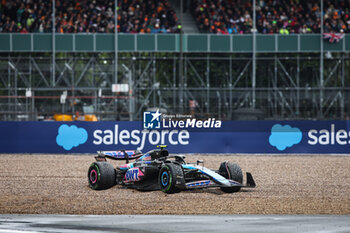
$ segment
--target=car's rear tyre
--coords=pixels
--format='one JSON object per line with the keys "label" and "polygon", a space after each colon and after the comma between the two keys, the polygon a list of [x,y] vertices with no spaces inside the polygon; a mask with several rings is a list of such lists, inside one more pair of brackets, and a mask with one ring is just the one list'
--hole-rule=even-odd
{"label": "car's rear tyre", "polygon": [[116,184],[116,172],[114,168],[111,163],[105,162],[95,162],[90,165],[88,172],[88,180],[89,186],[91,189],[98,190],[108,189]]}
{"label": "car's rear tyre", "polygon": [[[219,173],[227,179],[233,180],[238,182],[242,184],[243,178],[242,171],[239,165],[234,163],[226,162],[222,162],[219,169]],[[221,189],[223,192],[230,193],[237,192],[242,188],[239,186],[236,186],[232,187],[221,187]]]}
{"label": "car's rear tyre", "polygon": [[163,192],[170,194],[170,193],[174,193],[180,191],[176,186],[176,183],[177,177],[183,177],[183,171],[181,166],[179,165],[174,164],[170,163],[166,163],[160,170],[158,179],[160,188]]}

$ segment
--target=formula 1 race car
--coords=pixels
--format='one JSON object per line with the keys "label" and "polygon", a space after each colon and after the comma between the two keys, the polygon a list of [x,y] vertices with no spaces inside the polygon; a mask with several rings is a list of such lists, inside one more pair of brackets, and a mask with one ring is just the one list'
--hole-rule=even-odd
{"label": "formula 1 race car", "polygon": [[[201,188],[220,187],[221,190],[228,193],[238,192],[242,187],[253,188],[256,186],[253,178],[250,173],[246,172],[246,184],[242,183],[243,179],[242,170],[237,164],[228,162],[222,162],[218,170],[212,170],[199,165],[204,162],[198,159],[197,164],[187,164],[185,161],[185,156],[177,155],[169,155],[169,152],[164,148],[167,146],[158,146],[160,149],[150,151],[144,154],[139,151],[135,150],[105,151],[99,151],[97,156],[95,157],[96,161],[90,165],[88,172],[88,179],[89,187],[95,190],[107,189],[118,184],[144,191],[161,190],[166,193],[174,193],[183,190],[187,190]],[[126,164],[115,168],[111,163],[107,162],[107,158],[117,160],[126,160]],[[134,158],[135,162],[129,163]]]}

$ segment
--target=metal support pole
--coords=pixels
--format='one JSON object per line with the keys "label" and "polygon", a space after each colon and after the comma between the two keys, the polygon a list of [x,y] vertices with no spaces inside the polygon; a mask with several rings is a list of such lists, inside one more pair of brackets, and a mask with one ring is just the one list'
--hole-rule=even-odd
{"label": "metal support pole", "polygon": [[56,58],[55,54],[56,50],[55,45],[55,0],[52,0],[52,84],[51,84],[53,88],[55,85],[55,75],[56,71],[55,66]]}
{"label": "metal support pole", "polygon": [[256,0],[253,0],[253,27],[252,31],[253,35],[253,44],[252,49],[253,47],[252,66],[252,108],[255,108],[256,106],[256,94],[255,90],[256,86]]}
{"label": "metal support pole", "polygon": [[210,78],[209,80],[210,72],[210,66],[209,55],[207,55],[207,60],[206,77],[206,81],[207,97],[206,101],[207,109],[207,113],[209,117],[210,109]]}
{"label": "metal support pole", "polygon": [[173,108],[175,111],[176,105],[176,72],[177,74],[176,70],[177,72],[176,65],[176,60],[177,60],[175,56],[173,58],[173,81],[172,85],[173,91]]}
{"label": "metal support pole", "polygon": [[232,108],[233,103],[233,99],[232,101],[233,96],[232,81],[232,55],[230,55],[229,66],[229,120],[232,120],[233,106]]}
{"label": "metal support pole", "polygon": [[321,23],[320,43],[320,68],[319,66],[320,72],[320,100],[319,105],[320,103],[319,110],[319,117],[322,118],[323,118],[323,111],[324,93],[324,71],[323,73],[324,65],[324,57],[323,52],[324,54],[323,38],[323,34],[324,30],[323,26],[324,20],[323,15],[324,11],[323,0],[321,0]]}
{"label": "metal support pole", "polygon": [[118,82],[118,26],[118,21],[117,16],[118,12],[118,0],[115,0],[115,7],[114,11],[115,21],[114,40],[114,51],[115,59],[114,63],[115,67],[114,72],[115,70],[114,77],[114,83],[117,84]]}
{"label": "metal support pole", "polygon": [[183,113],[184,109],[184,86],[183,67],[183,32],[182,28],[183,22],[183,2],[184,1],[180,0],[180,26],[181,24],[180,33],[180,51],[179,70],[179,77],[180,81],[179,94],[179,101],[180,101],[179,105],[180,109],[180,113]]}
{"label": "metal support pole", "polygon": [[75,72],[74,74],[75,66],[76,62],[74,60],[73,66],[71,70],[72,74],[72,98],[73,96],[72,101],[72,113],[74,116],[75,112],[75,102],[76,104],[75,95]]}
{"label": "metal support pole", "polygon": [[340,105],[340,120],[346,120],[345,118],[344,111],[344,107],[345,103],[344,98],[345,100],[345,93],[344,89],[345,85],[345,61],[344,59],[345,53],[343,53],[342,56],[341,79],[341,88]]}
{"label": "metal support pole", "polygon": [[134,108],[134,104],[133,99],[134,101],[133,94],[133,88],[132,71],[124,64],[120,65],[124,68],[127,74],[129,88],[128,97],[129,97],[128,99],[129,117],[129,121],[133,121]]}
{"label": "metal support pole", "polygon": [[32,91],[32,99],[31,97],[32,102],[31,100],[32,106],[31,107],[33,116],[31,120],[37,120],[37,115],[34,115],[35,109],[35,98],[34,97],[35,93],[36,92]]}
{"label": "metal support pole", "polygon": [[9,112],[8,116],[8,120],[12,119],[11,118],[11,114],[10,113],[12,109],[11,106],[11,102],[12,102],[10,97],[11,95],[11,76],[10,59],[10,55],[8,55],[8,78],[7,82],[8,94],[8,112]]}
{"label": "metal support pole", "polygon": [[[32,82],[32,57],[30,53],[29,60],[29,87],[27,87],[31,89],[33,87]],[[28,105],[29,104],[31,104],[31,105],[29,109],[30,109],[31,114],[30,115],[28,111],[26,114],[28,115],[27,120],[34,120],[34,115],[32,115],[34,112],[34,108],[32,108],[32,104],[30,103],[34,102],[32,100],[35,98],[30,98]]]}
{"label": "metal support pole", "polygon": [[274,111],[274,116],[277,115],[278,106],[279,100],[277,96],[277,90],[278,70],[277,61],[277,57],[275,54],[274,59],[274,80],[273,84],[274,94],[274,108],[273,113]]}
{"label": "metal support pole", "polygon": [[300,57],[298,54],[297,59],[297,73],[296,78],[297,92],[296,109],[296,118],[299,119],[300,111]]}
{"label": "metal support pole", "polygon": [[[95,71],[96,58],[96,54],[93,55],[92,70],[92,84],[95,88],[96,86],[96,79],[95,75],[96,69]],[[94,107],[94,113],[97,117],[98,107],[97,101],[99,97],[98,95],[98,92],[97,87],[94,91],[95,98],[92,103],[92,104]]]}
{"label": "metal support pole", "polygon": [[15,69],[14,85],[14,90],[15,102],[14,100],[15,108],[15,117],[18,122],[19,118],[17,117],[18,115],[18,71],[16,67]]}
{"label": "metal support pole", "polygon": [[[273,106],[274,102],[272,96],[273,98],[273,91],[268,91],[264,94],[267,95],[267,101],[266,105],[267,115],[269,116],[273,115]],[[267,74],[268,79],[267,86],[267,87],[271,87],[273,84],[272,80],[273,78],[273,72],[270,70],[272,69],[269,63],[267,66],[268,67]]]}
{"label": "metal support pole", "polygon": [[[183,79],[184,87],[187,87],[188,79],[188,61],[189,59],[187,55],[186,55],[184,56],[183,57]],[[185,99],[185,94],[184,97]]]}
{"label": "metal support pole", "polygon": [[[114,69],[114,84],[118,84],[118,21],[117,17],[118,11],[118,0],[115,0],[114,17],[115,24],[114,31]],[[115,99],[114,102],[114,111],[117,112],[117,99]],[[120,117],[116,117],[117,119]],[[119,114],[118,112],[117,114]]]}
{"label": "metal support pole", "polygon": [[[153,92],[152,90],[153,100],[153,107],[156,107],[157,105],[156,100],[157,90],[158,89],[159,91],[159,87],[157,88],[156,85],[156,59],[154,54],[153,53],[151,60],[152,58],[152,86]],[[162,106],[158,105],[158,109],[159,108]]]}
{"label": "metal support pole", "polygon": [[133,121],[134,107],[134,99],[132,95],[133,95],[133,88],[132,73],[130,69],[128,69],[128,75],[129,91],[129,121]]}

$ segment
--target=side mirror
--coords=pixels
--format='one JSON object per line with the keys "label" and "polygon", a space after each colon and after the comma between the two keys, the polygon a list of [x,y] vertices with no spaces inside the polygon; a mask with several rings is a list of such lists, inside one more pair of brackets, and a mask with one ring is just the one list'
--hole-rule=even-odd
{"label": "side mirror", "polygon": [[202,163],[204,167],[204,161],[202,160],[197,160],[197,164],[198,166],[201,162]]}

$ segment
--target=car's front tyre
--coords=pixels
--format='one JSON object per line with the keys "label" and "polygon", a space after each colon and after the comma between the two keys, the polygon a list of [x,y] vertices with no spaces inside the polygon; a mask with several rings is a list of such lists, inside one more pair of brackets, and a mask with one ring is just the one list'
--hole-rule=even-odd
{"label": "car's front tyre", "polygon": [[[238,164],[227,162],[222,162],[219,169],[219,173],[227,179],[233,180],[238,182],[242,184],[243,178],[242,170]],[[221,187],[221,189],[223,192],[230,193],[237,192],[242,188],[239,186],[235,186],[231,187]]]}

